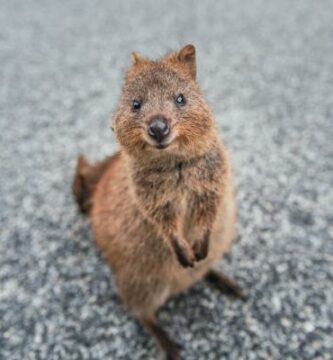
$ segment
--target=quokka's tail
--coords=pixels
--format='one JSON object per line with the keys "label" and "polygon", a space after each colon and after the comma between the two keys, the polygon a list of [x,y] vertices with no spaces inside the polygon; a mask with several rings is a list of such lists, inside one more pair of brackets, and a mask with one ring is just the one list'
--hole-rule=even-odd
{"label": "quokka's tail", "polygon": [[87,214],[91,210],[92,202],[92,195],[95,187],[104,173],[107,169],[110,164],[114,159],[120,155],[117,153],[112,156],[108,157],[104,160],[100,162],[92,164],[88,161],[84,155],[78,156],[72,187],[73,194],[81,212]]}

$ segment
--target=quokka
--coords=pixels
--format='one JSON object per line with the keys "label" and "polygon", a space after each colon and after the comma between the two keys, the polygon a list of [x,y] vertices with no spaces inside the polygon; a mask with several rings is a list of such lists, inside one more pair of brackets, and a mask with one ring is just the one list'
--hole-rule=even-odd
{"label": "quokka", "polygon": [[89,216],[95,241],[113,270],[119,296],[131,311],[155,338],[169,359],[180,359],[179,345],[159,326],[155,315],[157,310],[172,296],[188,288],[203,278],[213,281],[221,290],[227,290],[244,299],[244,294],[238,285],[225,275],[211,268],[229,248],[233,238],[235,217],[235,208],[232,179],[227,150],[218,137],[212,112],[203,97],[196,82],[196,70],[195,49],[194,45],[188,45],[153,62],[133,52],[130,66],[125,75],[124,83],[119,102],[113,118],[112,126],[120,146],[120,151],[101,162],[92,164],[83,156],[79,156],[73,183],[73,191],[81,210]]}

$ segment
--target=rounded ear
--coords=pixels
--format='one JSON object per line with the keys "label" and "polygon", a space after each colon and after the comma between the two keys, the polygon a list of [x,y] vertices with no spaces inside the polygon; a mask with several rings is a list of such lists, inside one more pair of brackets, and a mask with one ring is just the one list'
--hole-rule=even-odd
{"label": "rounded ear", "polygon": [[140,63],[145,61],[145,60],[142,56],[135,52],[132,52],[131,55],[131,61],[132,65],[136,65]]}
{"label": "rounded ear", "polygon": [[192,76],[195,80],[196,76],[196,51],[194,45],[190,44],[188,44],[178,51],[177,56],[178,61],[179,61],[187,66]]}
{"label": "rounded ear", "polygon": [[189,44],[185,46],[178,52],[178,58],[180,61],[187,62],[195,62],[195,49],[194,45],[190,44]]}

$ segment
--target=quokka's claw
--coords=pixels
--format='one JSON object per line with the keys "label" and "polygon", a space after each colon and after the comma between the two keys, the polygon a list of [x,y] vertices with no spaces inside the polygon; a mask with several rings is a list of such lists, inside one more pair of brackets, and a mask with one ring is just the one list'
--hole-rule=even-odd
{"label": "quokka's claw", "polygon": [[173,237],[171,239],[172,246],[175,252],[177,258],[179,262],[182,266],[186,268],[195,266],[194,265],[195,259],[195,256],[191,248],[184,241],[180,242],[177,238]]}
{"label": "quokka's claw", "polygon": [[209,248],[210,231],[209,233],[208,229],[204,234],[203,238],[199,241],[195,242],[193,246],[193,250],[195,255],[195,259],[196,261],[200,261],[206,258],[208,254]]}

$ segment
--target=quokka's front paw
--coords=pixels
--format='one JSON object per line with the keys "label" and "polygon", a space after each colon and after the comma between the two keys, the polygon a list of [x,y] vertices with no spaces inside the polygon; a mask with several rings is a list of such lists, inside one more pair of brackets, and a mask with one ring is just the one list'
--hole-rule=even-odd
{"label": "quokka's front paw", "polygon": [[193,251],[195,256],[195,260],[198,261],[200,261],[206,258],[208,254],[209,249],[210,231],[208,230],[206,230],[202,238],[194,243],[193,247]]}
{"label": "quokka's front paw", "polygon": [[182,266],[186,268],[195,266],[194,265],[195,259],[195,256],[192,249],[191,248],[185,240],[180,240],[175,237],[171,237],[171,243],[178,261]]}

